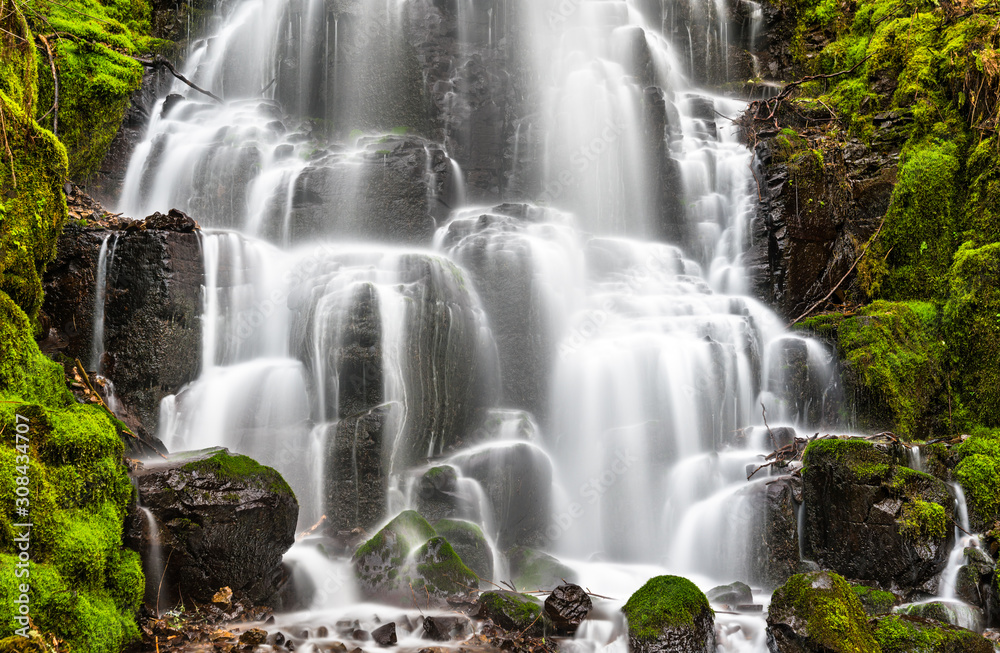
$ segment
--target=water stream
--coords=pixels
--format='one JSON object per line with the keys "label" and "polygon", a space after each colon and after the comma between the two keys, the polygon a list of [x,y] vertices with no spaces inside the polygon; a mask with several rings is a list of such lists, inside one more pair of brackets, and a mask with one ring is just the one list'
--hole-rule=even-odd
{"label": "water stream", "polygon": [[[756,200],[750,152],[739,143],[733,123],[746,101],[703,89],[693,81],[729,67],[728,51],[760,32],[761,7],[749,1],[748,25],[733,27],[728,3],[605,1],[457,2],[457,47],[442,130],[399,129],[414,71],[406,46],[414,13],[432,9],[422,0],[360,1],[336,10],[320,0],[240,0],[222,13],[217,34],[194,43],[184,74],[228,100],[217,106],[179,83],[155,108],[147,136],[132,158],[118,209],[139,216],[174,207],[190,212],[202,224],[205,277],[200,378],[161,404],[159,436],[171,451],[223,445],[281,470],[299,497],[303,530],[324,516],[338,528],[375,509],[383,521],[405,507],[419,507],[415,487],[430,465],[449,464],[458,471],[465,519],[477,520],[493,545],[496,579],[508,572],[503,551],[514,543],[547,550],[575,570],[585,586],[610,597],[571,644],[582,651],[627,650],[617,607],[648,578],[666,571],[690,577],[703,587],[758,577],[746,540],[761,508],[747,474],[771,448],[764,429],[744,429],[762,424],[762,406],[771,426],[821,427],[835,397],[831,353],[818,343],[786,332],[776,315],[752,297],[741,261]],[[493,54],[516,33],[527,35],[524,59],[533,105],[510,135],[516,174],[531,180],[515,204],[467,205],[477,168],[460,154],[472,96],[459,71]],[[318,589],[308,610],[278,619],[322,640],[318,624],[391,618],[401,610],[361,603],[346,560],[326,557],[309,537],[287,554],[299,580]],[[344,463],[350,430],[374,413],[380,417],[380,458],[388,479],[376,495],[350,494],[365,472]],[[718,615],[720,652],[765,651],[762,616]],[[530,501],[510,494],[499,504],[490,490],[515,468],[543,490]],[[385,200],[403,169],[416,190],[402,203]],[[521,513],[534,515],[530,533],[513,529]]]}

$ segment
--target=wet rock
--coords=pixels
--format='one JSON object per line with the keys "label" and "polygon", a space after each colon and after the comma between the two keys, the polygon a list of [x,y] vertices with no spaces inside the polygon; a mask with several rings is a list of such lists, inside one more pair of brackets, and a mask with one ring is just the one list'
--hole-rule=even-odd
{"label": "wet rock", "polygon": [[473,522],[461,520],[444,519],[435,522],[433,527],[438,534],[445,538],[459,556],[464,564],[470,569],[484,582],[490,581],[493,577],[493,551],[480,527]]}
{"label": "wet rock", "polygon": [[812,442],[806,451],[803,470],[806,556],[823,566],[849,577],[871,581],[888,588],[935,590],[938,575],[945,566],[954,539],[952,524],[954,503],[945,484],[938,479],[902,466],[891,448],[857,439],[825,439]]}
{"label": "wet rock", "polygon": [[[305,169],[295,181],[289,223],[293,242],[307,242],[319,237],[347,237],[386,242],[431,245],[436,220],[446,218],[447,210],[433,200],[442,193],[449,171],[444,153],[438,145],[417,138],[387,137],[370,143],[363,154],[349,159],[340,155],[332,155]],[[277,208],[264,219],[268,236],[279,237],[284,226],[285,214]],[[333,217],[328,210],[331,205],[343,208]],[[427,175],[428,168],[435,174]]]}
{"label": "wet rock", "polygon": [[543,611],[542,603],[534,597],[510,591],[489,591],[481,594],[476,605],[475,617],[483,620],[488,619],[501,628],[511,632],[524,633],[532,637],[543,637],[547,632],[552,633],[553,626]]}
{"label": "wet rock", "polygon": [[795,575],[774,592],[767,619],[767,641],[771,653],[879,653],[880,649],[860,602],[848,583],[839,575],[826,571]]}
{"label": "wet rock", "polygon": [[515,547],[507,552],[511,572],[515,586],[523,590],[533,591],[550,589],[567,582],[572,582],[576,580],[575,572],[552,556],[543,552],[525,547]]}
{"label": "wet rock", "polygon": [[574,633],[580,625],[588,616],[593,606],[590,597],[583,588],[577,585],[568,583],[556,587],[545,600],[544,607],[546,613],[558,630],[565,633]]}
{"label": "wet rock", "polygon": [[659,576],[650,580],[630,597],[623,610],[628,620],[629,650],[635,653],[714,653],[716,646],[714,623],[714,614],[705,595],[689,580],[675,576]]}
{"label": "wet rock", "polygon": [[[134,473],[141,505],[151,512],[158,526],[161,550],[172,552],[165,571],[160,607],[164,608],[182,597],[210,604],[218,588],[226,587],[250,602],[267,603],[284,581],[281,559],[286,550],[293,544],[299,505],[292,491],[276,471],[258,464],[246,456],[231,455],[227,450],[218,448],[172,455],[166,461],[140,469]],[[150,551],[150,542],[144,541],[143,516],[136,511],[130,516],[126,537],[127,545],[144,552]],[[155,606],[159,581],[147,580],[146,600]]]}
{"label": "wet rock", "polygon": [[141,86],[133,92],[121,124],[97,170],[86,181],[87,189],[96,199],[110,206],[118,200],[132,154],[136,146],[143,140],[157,101],[161,97],[169,90],[174,78],[165,68],[144,68]]}
{"label": "wet rock", "polygon": [[535,445],[521,442],[504,442],[484,446],[472,452],[455,455],[448,461],[461,470],[464,476],[472,478],[479,482],[490,502],[497,530],[497,545],[503,549],[520,544],[529,544],[542,539],[549,520],[552,486],[552,466],[547,454]]}
{"label": "wet rock", "polygon": [[899,614],[933,620],[976,632],[980,634],[984,631],[985,623],[983,611],[976,607],[956,601],[930,601],[899,606],[893,611]]}
{"label": "wet rock", "polygon": [[967,562],[959,571],[956,581],[956,594],[958,598],[983,610],[986,625],[991,627],[1000,623],[1000,589],[996,581],[997,577],[997,570],[994,562],[986,552],[977,547],[965,547],[965,554]]}
{"label": "wet rock", "polygon": [[145,229],[156,229],[181,233],[190,233],[194,231],[199,227],[195,220],[179,209],[170,209],[167,214],[157,212],[145,218]]}
{"label": "wet rock", "polygon": [[723,605],[734,607],[738,605],[753,604],[753,599],[751,588],[747,585],[738,581],[727,585],[718,586],[706,592],[706,596],[711,604]]}
{"label": "wet rock", "polygon": [[396,623],[390,622],[381,626],[377,629],[373,630],[371,634],[372,638],[379,646],[386,647],[395,645],[397,642]]}
{"label": "wet rock", "polygon": [[460,516],[463,510],[462,499],[459,493],[458,483],[459,475],[456,469],[450,465],[434,466],[422,474],[418,482],[417,497],[417,506],[420,513],[432,521]]}
{"label": "wet rock", "polygon": [[412,601],[412,591],[437,600],[449,595],[463,593],[478,586],[478,578],[462,561],[447,540],[437,534],[427,521],[414,511],[404,511],[358,549],[352,558],[354,568],[362,593],[370,597],[407,603]]}
{"label": "wet rock", "polygon": [[930,653],[993,653],[993,644],[977,633],[937,621],[910,616],[899,616],[893,615],[878,617],[872,621],[875,635],[881,646],[883,653],[890,653],[916,651],[926,651]]}
{"label": "wet rock", "polygon": [[774,587],[784,583],[791,575],[802,571],[799,550],[798,510],[802,500],[802,482],[799,477],[784,476],[766,482],[752,485],[745,491],[753,507],[753,514],[760,516],[749,524],[750,533],[747,555],[751,572],[748,580],[769,587]]}
{"label": "wet rock", "polygon": [[472,626],[470,621],[466,616],[449,616],[425,616],[422,624],[424,636],[435,641],[461,640],[467,638],[472,632]]}

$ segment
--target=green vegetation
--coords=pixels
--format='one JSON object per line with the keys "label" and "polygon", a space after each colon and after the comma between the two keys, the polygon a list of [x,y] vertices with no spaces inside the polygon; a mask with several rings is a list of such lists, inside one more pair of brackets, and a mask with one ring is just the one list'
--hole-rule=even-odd
{"label": "green vegetation", "polygon": [[663,632],[664,628],[675,628],[695,625],[695,620],[705,614],[714,615],[704,594],[695,584],[682,577],[666,575],[652,578],[631,596],[623,608],[629,624],[629,634],[631,638],[648,642],[656,640]]}
{"label": "green vegetation", "polygon": [[901,533],[915,540],[919,540],[931,537],[940,538],[946,537],[948,524],[944,507],[940,504],[917,499],[904,506],[902,514],[898,521]]}
{"label": "green vegetation", "polygon": [[220,451],[207,458],[193,461],[183,465],[182,469],[186,471],[209,474],[224,480],[240,482],[253,482],[258,486],[271,492],[281,494],[293,494],[291,488],[280,474],[272,468],[263,465],[244,455],[233,455],[225,451]]}
{"label": "green vegetation", "polygon": [[413,555],[419,577],[412,582],[414,589],[425,589],[432,593],[457,594],[478,588],[479,578],[472,570],[467,567],[446,539],[436,535],[423,544]]}
{"label": "green vegetation", "polygon": [[769,610],[770,614],[769,621],[802,624],[795,629],[804,631],[804,635],[816,649],[840,653],[880,653],[880,648],[869,626],[861,601],[844,578],[832,572],[816,572],[795,575],[774,592]]}
{"label": "green vegetation", "polygon": [[993,646],[981,636],[973,632],[942,623],[914,619],[903,616],[892,615],[878,618],[875,622],[875,637],[879,643],[883,653],[993,653]]}

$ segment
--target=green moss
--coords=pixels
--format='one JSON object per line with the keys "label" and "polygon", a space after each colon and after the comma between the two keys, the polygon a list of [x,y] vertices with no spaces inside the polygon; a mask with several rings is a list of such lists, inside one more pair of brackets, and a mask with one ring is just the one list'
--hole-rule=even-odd
{"label": "green moss", "polygon": [[[129,56],[155,51],[161,45],[149,37],[151,10],[147,0],[62,0],[58,3],[47,0],[31,0],[24,5],[30,27],[37,33],[49,35],[59,81],[58,135],[69,152],[69,173],[74,178],[82,178],[96,170],[121,124],[132,93],[141,86],[143,66]],[[51,127],[54,87],[48,55],[37,56],[38,101],[35,115]]]}
{"label": "green moss", "polygon": [[714,614],[704,593],[694,583],[682,577],[665,575],[652,578],[629,598],[622,610],[628,619],[630,637],[644,641],[655,641],[662,633],[664,628],[673,628],[694,625],[696,617],[705,613]]}
{"label": "green moss", "polygon": [[492,579],[493,563],[493,552],[484,534],[479,526],[473,522],[462,520],[443,519],[434,523],[433,527],[437,534],[445,538],[458,554],[466,566],[473,570],[480,579],[488,581]]}
{"label": "green moss", "polygon": [[400,513],[374,536],[364,543],[354,554],[353,559],[358,560],[373,554],[391,553],[390,557],[402,559],[409,556],[411,552],[436,534],[435,530],[431,526],[417,511],[408,510]]}
{"label": "green moss", "polygon": [[986,431],[979,433],[975,433],[953,449],[959,461],[954,470],[954,476],[962,487],[972,516],[980,527],[991,527],[1000,517],[1000,433],[993,431]]}
{"label": "green moss", "polygon": [[789,623],[795,620],[804,625],[806,635],[815,648],[837,653],[879,653],[880,649],[868,624],[867,617],[859,599],[845,579],[832,572],[814,572],[816,573],[794,575],[781,587],[774,592],[769,610],[773,618]]}
{"label": "green moss", "polygon": [[210,457],[190,462],[181,467],[186,471],[211,474],[221,479],[241,483],[252,483],[272,493],[292,495],[293,491],[280,474],[272,468],[262,465],[248,456],[242,455],[233,455],[225,451],[219,451]]}
{"label": "green moss", "polygon": [[902,513],[898,521],[900,532],[914,540],[922,540],[930,537],[939,538],[946,538],[948,527],[945,508],[938,503],[922,501],[918,499],[911,502],[904,506]]}
{"label": "green moss", "polygon": [[575,582],[575,574],[572,569],[561,563],[554,557],[546,553],[525,547],[516,547],[507,552],[508,557],[515,587],[524,590],[550,590],[564,581]]}
{"label": "green moss", "polygon": [[832,459],[840,464],[860,481],[866,482],[887,480],[893,470],[892,459],[869,442],[856,438],[830,438],[815,440],[808,445],[803,457],[804,463],[807,469],[814,459]]}
{"label": "green moss", "polygon": [[993,646],[981,636],[973,632],[939,622],[919,619],[904,616],[892,615],[878,618],[875,622],[875,636],[884,653],[993,653]]}
{"label": "green moss", "polygon": [[863,608],[867,614],[871,616],[889,614],[896,603],[896,597],[892,593],[879,590],[879,589],[861,585],[853,585],[852,583],[851,588],[860,601]]}

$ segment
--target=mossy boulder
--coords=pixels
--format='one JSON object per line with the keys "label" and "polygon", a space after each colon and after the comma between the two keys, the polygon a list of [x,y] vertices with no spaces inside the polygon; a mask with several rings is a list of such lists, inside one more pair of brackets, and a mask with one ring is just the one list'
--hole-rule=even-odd
{"label": "mossy boulder", "polygon": [[954,538],[953,520],[954,502],[943,481],[900,465],[901,452],[888,445],[877,445],[861,439],[823,439],[809,443],[804,456],[803,482],[805,518],[805,555],[823,567],[853,578],[865,579],[886,587],[917,588],[932,592],[936,587],[937,576],[945,566]]}
{"label": "mossy boulder", "polygon": [[715,653],[716,644],[714,626],[714,614],[704,593],[692,582],[682,577],[665,575],[652,578],[631,596],[622,609],[628,621],[629,649],[635,653]]}
{"label": "mossy boulder", "polygon": [[480,527],[473,522],[461,520],[443,519],[434,523],[433,527],[438,534],[445,538],[466,565],[483,581],[492,581],[494,568],[493,557],[493,551]]}
{"label": "mossy boulder", "polygon": [[[33,339],[29,316],[4,293],[0,292],[0,513],[0,640],[16,634],[23,625],[15,600],[21,596],[21,584],[27,584],[32,625],[41,633],[54,635],[77,650],[93,653],[118,653],[125,644],[139,637],[135,617],[143,592],[142,566],[138,553],[122,547],[123,522],[133,493],[122,458],[124,450],[120,423],[99,406],[76,404],[65,386],[63,368],[43,357]],[[30,561],[19,559],[19,545],[28,530],[16,524],[30,521]],[[18,517],[18,507],[28,512]]]}
{"label": "mossy boulder", "polygon": [[[273,600],[282,576],[281,558],[294,542],[299,503],[292,490],[278,472],[243,455],[233,455],[223,448],[173,454],[166,461],[149,464],[134,474],[141,505],[151,513],[158,527],[160,544],[163,551],[171,551],[162,584],[163,594],[157,598],[157,589],[151,587],[145,599],[152,604],[159,598],[161,608],[186,598],[206,602],[222,587],[229,587],[240,596],[254,602],[266,603]],[[130,536],[137,545],[149,550],[148,529],[143,529],[143,516],[134,513]]]}
{"label": "mossy boulder", "polygon": [[937,621],[911,616],[891,615],[876,618],[872,621],[875,637],[881,647],[882,653],[993,653],[994,648],[991,642],[975,632]]}
{"label": "mossy boulder", "polygon": [[481,594],[477,602],[476,617],[480,619],[488,619],[501,628],[510,632],[521,633],[533,637],[540,637],[554,633],[555,629],[543,608],[543,604],[537,599],[527,595],[509,591],[489,591]]}
{"label": "mossy boulder", "polygon": [[571,568],[561,563],[554,557],[541,551],[525,547],[516,547],[506,552],[515,588],[530,591],[551,589],[565,582],[576,582],[576,574]]}
{"label": "mossy boulder", "polygon": [[795,575],[773,593],[767,619],[767,637],[769,649],[775,653],[882,653],[860,601],[844,577],[832,572],[823,571]]}
{"label": "mossy boulder", "polygon": [[400,513],[376,534],[357,549],[352,558],[355,574],[363,594],[371,598],[407,603],[412,600],[412,592],[442,600],[449,595],[464,593],[478,588],[479,580],[475,573],[465,565],[453,547],[417,512],[408,510]]}

